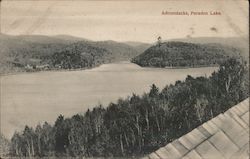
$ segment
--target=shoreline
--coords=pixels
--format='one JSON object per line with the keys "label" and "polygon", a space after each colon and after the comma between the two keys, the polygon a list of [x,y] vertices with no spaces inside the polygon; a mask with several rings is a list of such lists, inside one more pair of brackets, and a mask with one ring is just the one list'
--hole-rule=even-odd
{"label": "shoreline", "polygon": [[170,69],[168,70],[177,69],[193,69],[198,68],[213,67],[217,67],[220,65],[209,65],[207,66],[203,65],[191,67],[182,66],[178,67],[179,66],[171,67],[160,67],[146,66],[141,66],[135,63],[128,61],[119,61],[121,62],[106,63],[99,65],[95,67],[87,68],[67,69],[57,69],[45,70],[29,71],[31,72],[26,71],[14,72],[0,74],[0,78],[8,76],[19,75],[29,74],[42,73],[48,73],[59,72],[57,73],[64,72],[81,71],[89,70],[94,69],[100,67],[104,65],[111,64],[129,64],[127,63],[135,64],[142,68],[157,69]]}
{"label": "shoreline", "polygon": [[100,65],[104,65],[102,64],[95,67],[87,68],[68,69],[58,69],[42,70],[30,71],[26,71],[14,72],[1,74],[0,72],[0,77],[5,76],[19,75],[26,74],[30,74],[39,73],[52,72],[50,73],[55,72],[65,72],[78,71],[89,70],[102,66]]}
{"label": "shoreline", "polygon": [[132,63],[129,61],[117,61],[119,62],[105,63],[101,64],[94,67],[89,68],[85,68],[69,69],[55,69],[45,70],[41,70],[29,71],[29,72],[24,70],[24,71],[5,73],[0,73],[0,79],[3,76],[9,76],[13,75],[26,74],[41,73],[48,72],[65,72],[78,71],[89,70],[97,68],[103,66],[101,65],[112,64],[117,64]]}
{"label": "shoreline", "polygon": [[163,67],[159,67],[147,66],[143,66],[137,65],[140,66],[142,68],[147,68],[162,69],[189,69],[202,68],[215,67],[219,67],[219,65],[200,65],[192,67],[181,66],[169,67],[171,66]]}
{"label": "shoreline", "polygon": [[207,66],[203,65],[197,65],[199,66],[189,67],[184,67],[186,66],[182,67],[177,67],[179,66],[173,67],[165,67],[163,68],[170,69],[184,69],[197,68],[211,67],[219,67],[219,65],[211,65]]}

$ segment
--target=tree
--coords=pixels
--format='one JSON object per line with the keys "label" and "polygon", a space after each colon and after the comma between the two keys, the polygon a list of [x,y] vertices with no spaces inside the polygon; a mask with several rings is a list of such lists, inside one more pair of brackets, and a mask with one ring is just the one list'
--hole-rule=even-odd
{"label": "tree", "polygon": [[68,136],[70,129],[70,125],[71,125],[69,120],[68,119],[64,119],[64,118],[61,114],[57,119],[55,123],[54,129],[55,133],[55,149],[57,153],[61,154],[65,154],[69,145],[69,140]]}
{"label": "tree", "polygon": [[55,147],[55,134],[54,130],[52,126],[46,122],[45,122],[42,127],[41,143],[42,149],[42,156],[52,156],[54,155]]}
{"label": "tree", "polygon": [[212,76],[212,81],[215,87],[216,88],[217,88],[215,93],[219,99],[221,104],[225,107],[227,107],[230,105],[236,104],[236,103],[244,98],[241,93],[245,88],[242,87],[244,82],[249,83],[246,81],[249,81],[248,76],[244,81],[245,75],[246,77],[247,67],[245,63],[244,63],[242,59],[232,58],[225,62],[220,66],[219,71]]}
{"label": "tree", "polygon": [[157,88],[155,84],[152,84],[149,94],[149,97],[153,97],[151,98],[156,97],[157,97],[159,93],[159,88]]}
{"label": "tree", "polygon": [[22,150],[23,148],[22,137],[20,133],[16,132],[15,132],[11,139],[11,154],[15,156],[19,156],[19,157],[23,156],[23,150]]}
{"label": "tree", "polygon": [[159,47],[160,47],[162,40],[161,36],[160,35],[157,39],[157,43]]}
{"label": "tree", "polygon": [[23,145],[26,151],[25,156],[32,157],[36,156],[35,155],[35,134],[32,128],[30,128],[27,126],[26,125],[23,133],[24,145]]}
{"label": "tree", "polygon": [[37,148],[37,152],[38,150],[37,154],[40,156],[42,156],[42,128],[40,124],[39,123],[36,127],[35,132],[37,136],[37,146],[36,144]]}
{"label": "tree", "polygon": [[3,157],[7,156],[9,154],[10,148],[10,141],[4,137],[2,133],[0,133],[0,142],[1,140],[0,145],[0,156]]}
{"label": "tree", "polygon": [[88,144],[88,140],[86,131],[86,127],[84,117],[81,115],[77,115],[79,114],[75,115],[71,118],[71,123],[72,123],[70,132],[69,133],[69,137],[70,149],[71,153],[75,156],[86,155],[87,150],[86,145]]}

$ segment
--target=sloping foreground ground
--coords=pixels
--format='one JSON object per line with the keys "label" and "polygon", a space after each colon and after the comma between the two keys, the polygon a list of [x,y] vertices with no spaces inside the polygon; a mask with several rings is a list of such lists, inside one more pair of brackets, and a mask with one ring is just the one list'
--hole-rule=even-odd
{"label": "sloping foreground ground", "polygon": [[249,98],[235,106],[231,108],[223,114],[220,114],[216,117],[206,122],[202,125],[193,130],[187,134],[172,142],[143,158],[144,159],[181,159],[179,158],[188,159],[249,159]]}

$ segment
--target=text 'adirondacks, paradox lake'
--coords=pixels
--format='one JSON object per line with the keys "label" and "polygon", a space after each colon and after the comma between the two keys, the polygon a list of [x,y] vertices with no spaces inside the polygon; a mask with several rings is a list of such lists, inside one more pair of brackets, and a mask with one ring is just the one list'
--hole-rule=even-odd
{"label": "text 'adirondacks, paradox lake'", "polygon": [[9,139],[15,131],[23,129],[24,123],[30,126],[34,126],[45,121],[52,123],[55,121],[59,114],[65,115],[67,117],[77,113],[84,113],[89,107],[90,109],[99,104],[103,104],[105,107],[110,102],[116,102],[118,98],[125,98],[132,95],[132,93],[141,94],[148,91],[153,83],[161,89],[165,86],[179,80],[184,80],[188,74],[194,77],[201,76],[210,76],[213,71],[218,69],[215,67],[207,67],[182,69],[150,68],[143,68],[135,64],[127,62],[123,62],[119,63],[105,64],[99,67],[87,70],[71,71],[57,71],[45,72],[29,73],[5,76],[1,77],[1,123],[2,131]]}

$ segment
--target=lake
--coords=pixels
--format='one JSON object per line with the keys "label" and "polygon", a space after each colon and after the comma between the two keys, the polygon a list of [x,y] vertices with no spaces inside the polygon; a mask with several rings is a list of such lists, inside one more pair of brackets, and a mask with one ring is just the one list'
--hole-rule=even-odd
{"label": "lake", "polygon": [[1,131],[6,137],[10,138],[13,134],[15,130],[22,130],[25,125],[34,126],[47,120],[51,125],[55,121],[59,114],[63,114],[65,117],[69,117],[77,113],[84,113],[88,108],[92,109],[95,105],[100,104],[106,105],[110,102],[115,102],[119,98],[125,98],[133,93],[142,94],[149,91],[150,87],[153,83],[157,85],[161,89],[168,84],[175,83],[176,80],[184,80],[188,74],[194,77],[201,76],[210,76],[213,71],[218,69],[215,67],[207,67],[197,68],[177,69],[155,68],[143,68],[135,64],[127,62],[121,62],[119,63],[105,64],[93,69],[77,71],[59,71],[28,73],[14,75],[4,76],[1,77]]}

